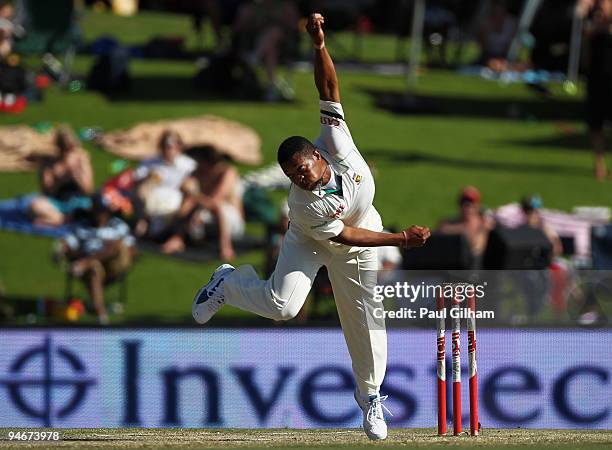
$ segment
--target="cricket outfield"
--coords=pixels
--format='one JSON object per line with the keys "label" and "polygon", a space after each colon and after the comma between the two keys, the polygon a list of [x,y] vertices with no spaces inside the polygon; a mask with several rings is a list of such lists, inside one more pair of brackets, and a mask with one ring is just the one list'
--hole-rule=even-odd
{"label": "cricket outfield", "polygon": [[467,435],[438,437],[433,428],[423,429],[391,429],[387,440],[376,442],[369,441],[360,429],[191,429],[92,428],[88,429],[53,429],[60,432],[61,441],[27,442],[8,441],[8,432],[26,431],[4,429],[0,430],[0,448],[24,449],[29,448],[71,448],[88,449],[99,448],[108,449],[123,448],[178,449],[241,448],[288,448],[295,449],[358,448],[375,447],[389,449],[416,447],[420,449],[436,448],[450,445],[456,448],[514,449],[527,447],[549,449],[603,449],[612,447],[612,430],[552,430],[530,429],[484,429],[479,437],[471,437]]}

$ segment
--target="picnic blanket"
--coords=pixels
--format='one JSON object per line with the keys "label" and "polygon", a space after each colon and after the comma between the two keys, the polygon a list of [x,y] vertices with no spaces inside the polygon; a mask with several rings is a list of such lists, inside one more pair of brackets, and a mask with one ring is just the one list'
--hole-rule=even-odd
{"label": "picnic blanket", "polygon": [[0,127],[0,172],[11,172],[30,171],[38,168],[38,162],[41,157],[47,157],[55,155],[57,151],[54,142],[54,138],[55,134],[53,132],[41,133],[28,126],[22,125],[16,125],[14,126],[6,126]]}
{"label": "picnic blanket", "polygon": [[27,213],[28,208],[32,199],[38,194],[29,194],[12,199],[0,200],[0,229],[19,232],[28,234],[58,238],[63,237],[68,231],[68,226],[53,227],[34,225]]}
{"label": "picnic blanket", "polygon": [[179,133],[187,147],[210,145],[216,148],[220,152],[230,157],[237,162],[253,165],[258,165],[262,162],[261,149],[261,140],[257,133],[252,129],[236,122],[210,115],[196,117],[140,123],[127,130],[105,133],[98,138],[97,143],[106,150],[123,158],[134,160],[142,160],[151,158],[158,154],[158,142],[161,135],[164,131],[170,129]]}
{"label": "picnic blanket", "polygon": [[[37,194],[28,194],[17,198],[0,200],[0,229],[47,237],[60,238],[66,235],[69,230],[69,226],[53,227],[34,225],[27,213],[31,201]],[[217,243],[213,241],[194,247],[188,247],[185,252],[171,255],[175,258],[195,262],[201,262],[217,260],[219,252]],[[246,235],[234,242],[235,249],[239,252],[244,252],[264,249],[266,244],[265,239],[253,236]],[[168,256],[161,253],[161,245],[150,241],[142,240],[137,243],[139,251],[159,254],[163,256]]]}

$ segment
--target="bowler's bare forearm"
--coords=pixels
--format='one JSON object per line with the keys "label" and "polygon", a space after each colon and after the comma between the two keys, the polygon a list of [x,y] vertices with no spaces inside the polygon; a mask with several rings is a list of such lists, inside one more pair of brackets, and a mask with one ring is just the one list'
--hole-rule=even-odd
{"label": "bowler's bare forearm", "polygon": [[378,232],[365,229],[348,226],[345,225],[342,232],[337,236],[330,240],[346,245],[361,247],[397,246],[400,246],[404,245],[405,239],[403,233],[394,233]]}
{"label": "bowler's bare forearm", "polygon": [[345,225],[342,232],[337,236],[330,240],[346,245],[361,247],[371,247],[394,246],[409,248],[420,247],[424,245],[431,235],[430,230],[426,227],[422,227],[414,225],[407,229],[399,233],[378,232],[356,227]]}
{"label": "bowler's bare forearm", "polygon": [[334,65],[325,45],[325,33],[323,27],[325,20],[323,16],[319,13],[314,13],[309,16],[306,28],[312,40],[315,54],[314,57],[314,70],[315,82],[321,100],[328,101],[340,102],[339,88],[338,81]]}
{"label": "bowler's bare forearm", "polygon": [[326,101],[340,102],[339,84],[334,64],[325,46],[321,48],[315,48],[314,65],[315,84],[319,92],[320,99]]}

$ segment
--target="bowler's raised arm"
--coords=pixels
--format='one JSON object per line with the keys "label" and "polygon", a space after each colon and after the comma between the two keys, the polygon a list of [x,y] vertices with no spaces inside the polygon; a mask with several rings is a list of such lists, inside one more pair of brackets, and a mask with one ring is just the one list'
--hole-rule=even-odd
{"label": "bowler's raised arm", "polygon": [[340,102],[339,85],[334,65],[325,45],[325,35],[323,29],[323,25],[325,21],[324,17],[318,13],[314,13],[309,16],[307,30],[312,40],[315,54],[314,59],[314,69],[315,83],[319,93],[320,99],[326,101]]}

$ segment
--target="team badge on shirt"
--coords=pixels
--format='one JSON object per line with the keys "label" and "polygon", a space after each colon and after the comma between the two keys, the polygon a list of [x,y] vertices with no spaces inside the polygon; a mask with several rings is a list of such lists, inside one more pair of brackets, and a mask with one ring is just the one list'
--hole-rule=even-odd
{"label": "team badge on shirt", "polygon": [[353,178],[355,183],[358,185],[359,185],[362,179],[362,176],[358,174],[355,174]]}

